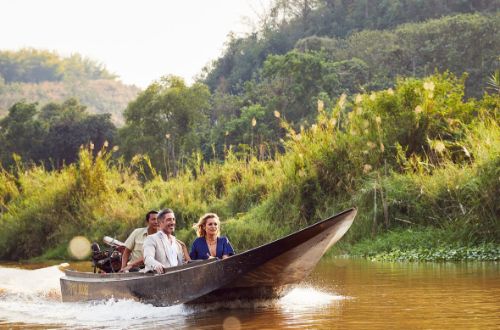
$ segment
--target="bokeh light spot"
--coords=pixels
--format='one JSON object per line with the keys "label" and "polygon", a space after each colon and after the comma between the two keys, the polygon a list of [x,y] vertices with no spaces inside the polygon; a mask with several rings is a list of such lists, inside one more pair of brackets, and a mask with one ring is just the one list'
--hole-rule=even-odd
{"label": "bokeh light spot", "polygon": [[91,244],[89,240],[85,237],[83,236],[75,236],[70,242],[68,248],[68,250],[71,256],[79,260],[85,259],[86,258],[90,255],[91,249]]}
{"label": "bokeh light spot", "polygon": [[241,328],[241,323],[238,318],[232,316],[228,316],[230,317],[225,318],[222,325],[224,330],[240,330]]}

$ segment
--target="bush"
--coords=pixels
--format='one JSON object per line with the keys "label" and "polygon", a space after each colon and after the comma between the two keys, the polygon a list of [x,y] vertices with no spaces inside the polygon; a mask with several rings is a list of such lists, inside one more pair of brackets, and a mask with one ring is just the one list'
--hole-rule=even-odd
{"label": "bush", "polygon": [[191,227],[204,212],[217,212],[223,222],[223,232],[240,251],[268,242],[354,205],[358,208],[358,216],[351,229],[340,243],[338,248],[373,257],[378,253],[408,253],[412,255],[423,249],[433,255],[443,248],[456,250],[455,255],[469,258],[472,252],[462,252],[461,247],[484,247],[484,251],[496,246],[499,238],[500,190],[500,131],[497,119],[499,96],[487,95],[481,100],[462,101],[464,81],[445,73],[421,80],[401,80],[395,89],[348,97],[342,96],[333,109],[324,109],[324,103],[318,102],[318,121],[309,129],[294,130],[285,120],[280,123],[289,134],[285,144],[286,152],[270,160],[257,160],[253,154],[237,155],[227,150],[225,163],[206,163],[197,156],[174,177],[164,181],[145,156],[135,156],[130,164],[112,157],[113,152],[103,149],[93,157],[92,150],[81,149],[78,163],[50,172],[39,166],[0,171],[0,258],[15,259],[37,256],[50,249],[65,245],[74,235],[85,235],[91,240],[100,240],[103,235],[112,235],[123,240],[132,229],[143,224],[143,216],[148,210],[170,207],[176,212],[178,236],[189,245],[196,235]]}

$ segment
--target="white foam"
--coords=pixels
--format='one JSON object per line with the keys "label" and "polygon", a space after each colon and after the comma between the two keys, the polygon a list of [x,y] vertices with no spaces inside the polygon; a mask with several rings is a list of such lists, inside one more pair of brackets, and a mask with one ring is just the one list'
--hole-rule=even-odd
{"label": "white foam", "polygon": [[67,326],[86,327],[92,328],[105,326],[107,328],[126,328],[131,326],[135,326],[148,324],[150,325],[156,321],[161,321],[162,324],[176,324],[180,321],[177,317],[187,315],[182,306],[164,307],[156,307],[130,300],[110,300],[93,303],[65,303],[36,299],[30,300],[25,297],[19,296],[8,296],[5,301],[0,301],[0,317],[6,321],[11,323],[20,322],[31,324],[59,324]]}
{"label": "white foam", "polygon": [[348,298],[340,295],[334,295],[320,290],[313,287],[297,287],[280,300],[280,304],[282,308],[288,311],[294,311],[305,310],[325,306],[341,300],[347,299]]}
{"label": "white foam", "polygon": [[34,270],[29,270],[13,268],[8,268],[0,267],[0,292],[9,293],[18,293],[35,294],[54,291],[60,292],[59,278],[64,274],[59,268],[59,266],[52,266]]}
{"label": "white foam", "polygon": [[35,270],[30,270],[0,267],[0,324],[16,323],[37,324],[51,324],[84,328],[106,327],[120,329],[132,326],[139,327],[149,327],[157,321],[164,325],[180,326],[183,320],[182,316],[188,315],[192,312],[182,305],[169,307],[156,307],[131,300],[111,300],[95,302],[69,303],[62,303],[60,296],[60,277],[64,275],[57,265]]}
{"label": "white foam", "polygon": [[293,290],[286,296],[279,300],[257,301],[236,301],[197,306],[186,306],[182,305],[167,307],[157,307],[130,300],[111,300],[95,302],[69,303],[62,303],[60,297],[60,286],[59,279],[63,274],[58,265],[35,270],[28,270],[0,267],[0,324],[19,323],[45,325],[52,325],[90,329],[94,328],[121,329],[132,327],[137,328],[150,328],[156,326],[174,328],[183,328],[189,315],[205,314],[215,309],[259,309],[278,308],[287,313],[291,312],[311,310],[345,298],[327,293],[312,287],[300,287]]}

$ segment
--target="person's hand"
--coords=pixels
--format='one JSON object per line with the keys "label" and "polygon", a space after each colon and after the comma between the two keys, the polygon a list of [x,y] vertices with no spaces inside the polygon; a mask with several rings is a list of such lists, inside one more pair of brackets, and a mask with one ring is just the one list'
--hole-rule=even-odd
{"label": "person's hand", "polygon": [[130,267],[132,266],[128,265],[124,267],[119,270],[120,273],[130,272],[128,271],[132,268]]}
{"label": "person's hand", "polygon": [[164,270],[163,265],[159,264],[157,264],[153,266],[153,268],[156,273],[163,274],[164,272]]}

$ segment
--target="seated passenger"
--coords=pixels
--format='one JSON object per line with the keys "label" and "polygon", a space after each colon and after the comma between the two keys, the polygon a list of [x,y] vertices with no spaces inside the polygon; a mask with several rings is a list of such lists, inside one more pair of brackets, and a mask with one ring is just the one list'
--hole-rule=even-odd
{"label": "seated passenger", "polygon": [[175,216],[173,211],[167,208],[159,212],[157,216],[159,231],[152,235],[147,236],[144,242],[143,248],[145,268],[146,271],[153,271],[160,274],[164,273],[165,268],[181,265],[190,260],[185,244],[178,240],[173,235],[175,228]]}
{"label": "seated passenger", "polygon": [[149,235],[156,233],[158,228],[157,217],[157,211],[149,211],[146,215],[146,219],[147,227],[139,228],[135,229],[129,236],[125,242],[125,249],[122,256],[120,272],[124,272],[132,270],[138,270],[144,266],[143,259],[143,245],[145,238]]}
{"label": "seated passenger", "polygon": [[218,217],[215,213],[207,213],[200,218],[197,224],[193,226],[197,233],[198,238],[193,243],[191,249],[190,256],[192,260],[202,259],[206,259],[215,257],[223,259],[235,254],[235,253],[227,237],[219,237],[220,231],[220,221]]}

